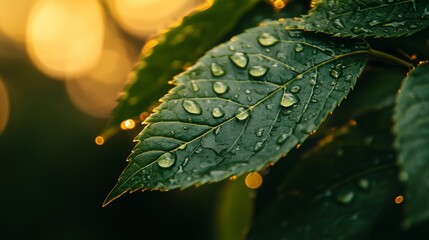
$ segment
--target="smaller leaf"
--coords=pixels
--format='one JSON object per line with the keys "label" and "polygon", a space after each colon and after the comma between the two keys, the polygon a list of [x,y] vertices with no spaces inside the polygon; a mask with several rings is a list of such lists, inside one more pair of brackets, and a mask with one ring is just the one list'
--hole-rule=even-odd
{"label": "smaller leaf", "polygon": [[[256,220],[251,230],[250,239],[363,239],[370,234],[378,221],[383,221],[383,217],[389,208],[394,207],[394,199],[400,193],[401,187],[397,180],[397,172],[394,151],[391,146],[392,138],[388,128],[384,127],[389,120],[391,111],[386,112],[373,112],[362,119],[358,119],[358,124],[353,127],[349,126],[338,129],[331,135],[326,136],[316,147],[305,155],[301,161],[287,177],[281,191],[282,196],[264,210]],[[384,124],[374,126],[374,119]]]}
{"label": "smaller leaf", "polygon": [[397,136],[395,144],[398,150],[399,160],[404,172],[400,175],[407,181],[406,198],[406,214],[405,225],[409,227],[425,221],[429,220],[429,209],[428,205],[429,199],[429,147],[429,127],[429,63],[426,62],[416,67],[405,79],[396,100],[395,117],[395,123],[394,130]]}
{"label": "smaller leaf", "polygon": [[313,7],[308,14],[296,19],[288,24],[287,29],[304,29],[302,30],[321,32],[342,37],[395,37],[411,35],[429,26],[429,2],[426,0],[365,0],[361,1],[349,0],[319,0],[313,2]]}

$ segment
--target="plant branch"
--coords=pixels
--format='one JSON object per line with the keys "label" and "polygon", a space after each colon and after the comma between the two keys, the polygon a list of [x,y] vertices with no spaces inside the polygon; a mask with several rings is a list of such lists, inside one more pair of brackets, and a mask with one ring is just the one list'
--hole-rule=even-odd
{"label": "plant branch", "polygon": [[406,61],[394,56],[384,52],[372,49],[370,49],[369,52],[370,55],[377,57],[389,62],[394,63],[407,67],[408,69],[412,69],[414,66],[410,63]]}

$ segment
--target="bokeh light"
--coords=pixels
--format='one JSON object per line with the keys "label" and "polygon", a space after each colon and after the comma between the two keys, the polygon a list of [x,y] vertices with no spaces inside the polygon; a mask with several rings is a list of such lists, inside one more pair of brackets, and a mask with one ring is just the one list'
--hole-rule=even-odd
{"label": "bokeh light", "polygon": [[252,172],[254,173],[250,173],[246,176],[245,181],[246,186],[251,189],[255,189],[259,188],[262,184],[263,180],[262,176],[258,173],[256,172]]}
{"label": "bokeh light", "polygon": [[176,20],[185,15],[190,9],[203,2],[202,0],[177,0],[173,1],[167,0],[110,0],[108,2],[111,10],[114,17],[124,30],[138,37],[145,38],[159,30],[166,27]]}
{"label": "bokeh light", "polygon": [[120,127],[122,130],[129,130],[135,128],[136,124],[134,120],[130,119],[126,119],[128,120],[123,120],[125,121],[121,122]]}
{"label": "bokeh light", "polygon": [[26,28],[28,15],[34,3],[34,0],[19,0],[15,1],[7,0],[0,0],[0,31],[3,35],[16,42],[22,43],[25,39]]}
{"label": "bokeh light", "polygon": [[102,9],[98,1],[94,0],[39,0],[34,7],[28,19],[27,34],[27,39],[26,43],[28,52],[35,65],[43,72],[53,77],[61,79],[70,79],[74,77],[82,76],[95,66],[101,57],[104,37],[104,18]]}
{"label": "bokeh light", "polygon": [[395,198],[394,200],[396,204],[401,204],[403,202],[404,198],[402,195],[400,195],[396,197]]}
{"label": "bokeh light", "polygon": [[7,125],[9,118],[9,100],[8,93],[6,87],[0,77],[0,134],[4,131]]}

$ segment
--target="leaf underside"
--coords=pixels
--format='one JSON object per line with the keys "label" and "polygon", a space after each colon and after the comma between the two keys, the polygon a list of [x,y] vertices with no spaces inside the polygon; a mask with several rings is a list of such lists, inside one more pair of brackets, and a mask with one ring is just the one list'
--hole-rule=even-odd
{"label": "leaf underside", "polygon": [[295,19],[289,23],[289,29],[302,29],[308,31],[313,31],[326,33],[341,37],[392,37],[407,36],[415,33],[429,26],[429,2],[426,0],[362,0],[358,1],[352,0],[318,0],[313,2],[313,7],[308,14]]}
{"label": "leaf underside", "polygon": [[429,145],[429,132],[427,126],[429,122],[429,63],[427,62],[418,66],[406,77],[396,100],[395,117],[396,122],[394,129],[397,136],[395,144],[398,150],[400,164],[408,177],[406,195],[405,226],[411,226],[429,220],[429,209],[426,207],[429,200],[429,195],[428,191],[429,185],[429,150],[427,146]]}
{"label": "leaf underside", "polygon": [[184,73],[175,77],[174,82],[177,86],[161,99],[162,103],[146,121],[147,125],[137,137],[137,144],[129,158],[129,164],[121,175],[117,184],[105,201],[105,205],[127,191],[134,191],[140,189],[155,189],[166,190],[219,181],[232,176],[262,169],[267,164],[276,162],[280,157],[296,145],[302,143],[311,132],[315,131],[328,114],[333,111],[354,85],[367,60],[369,50],[366,42],[358,39],[353,40],[331,39],[326,35],[296,31],[286,31],[280,22],[274,22],[250,30],[215,48]]}
{"label": "leaf underside", "polygon": [[[269,205],[265,209],[255,221],[251,230],[249,239],[366,239],[370,232],[379,227],[374,226],[377,222],[384,224],[389,217],[387,213],[391,212],[391,208],[395,208],[394,199],[401,192],[402,188],[397,179],[397,168],[395,164],[395,155],[392,146],[392,138],[389,128],[374,127],[375,118],[379,118],[380,114],[374,112],[366,116],[366,123],[361,123],[358,118],[356,126],[352,127],[347,126],[339,129],[321,141],[319,145],[307,153],[293,171],[286,178],[280,193],[281,197]],[[391,111],[384,116],[389,121]],[[381,123],[386,124],[385,119]]]}
{"label": "leaf underside", "polygon": [[[237,0],[233,1],[225,0],[216,0],[210,8],[202,11],[197,11],[183,18],[180,25],[170,28],[166,33],[154,38],[143,48],[143,52],[139,64],[134,71],[128,84],[114,111],[113,115],[108,127],[117,127],[124,120],[138,117],[143,112],[148,111],[149,107],[155,103],[161,96],[171,88],[168,83],[175,75],[181,72],[186,65],[192,64],[208,50],[213,47],[219,41],[232,29],[241,16],[251,9],[257,3],[262,0]],[[223,18],[217,18],[220,14]],[[217,21],[212,21],[214,17]],[[196,48],[195,43],[199,43]],[[151,45],[157,43],[154,47]]]}

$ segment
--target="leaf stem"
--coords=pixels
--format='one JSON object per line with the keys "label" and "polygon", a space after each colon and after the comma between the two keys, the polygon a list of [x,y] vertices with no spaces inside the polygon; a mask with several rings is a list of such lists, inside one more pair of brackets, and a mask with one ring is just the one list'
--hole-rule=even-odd
{"label": "leaf stem", "polygon": [[383,59],[389,62],[395,63],[406,67],[411,70],[414,66],[410,63],[406,61],[389,54],[384,52],[373,49],[370,49],[369,52],[370,55]]}

